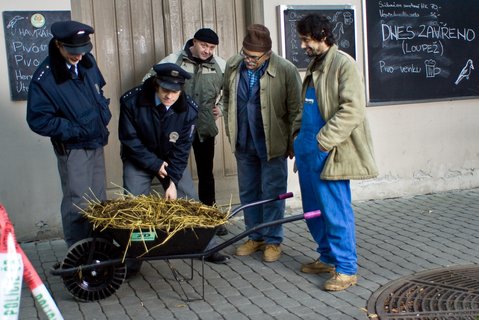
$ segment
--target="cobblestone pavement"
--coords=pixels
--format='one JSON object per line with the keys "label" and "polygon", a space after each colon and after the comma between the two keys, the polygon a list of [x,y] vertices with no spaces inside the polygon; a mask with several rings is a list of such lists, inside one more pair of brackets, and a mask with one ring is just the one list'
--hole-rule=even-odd
{"label": "cobblestone pavement", "polygon": [[[285,239],[283,245],[283,254],[279,261],[272,263],[262,263],[260,252],[248,257],[233,257],[227,265],[205,264],[205,301],[185,302],[181,297],[182,292],[165,261],[149,261],[144,263],[141,274],[123,283],[113,296],[100,301],[84,303],[75,301],[66,290],[60,277],[49,274],[49,270],[54,263],[63,259],[66,249],[64,242],[59,240],[25,243],[21,245],[53,296],[65,319],[226,319],[230,320],[243,319],[368,319],[365,308],[370,295],[379,288],[391,281],[424,270],[450,266],[479,264],[479,188],[411,197],[359,202],[354,203],[356,216],[359,275],[358,285],[337,293],[323,292],[320,287],[328,276],[302,274],[299,270],[300,264],[316,259],[315,246],[303,220],[285,224]],[[25,286],[22,291],[20,319],[47,319],[34,300],[30,292]],[[201,291],[201,261],[194,261],[194,279],[182,286],[190,296],[197,296]],[[237,218],[228,227],[230,234],[222,240],[243,231],[243,221]],[[189,260],[172,260],[173,264],[182,271],[188,271]],[[232,254],[236,244],[223,249],[225,253]]]}

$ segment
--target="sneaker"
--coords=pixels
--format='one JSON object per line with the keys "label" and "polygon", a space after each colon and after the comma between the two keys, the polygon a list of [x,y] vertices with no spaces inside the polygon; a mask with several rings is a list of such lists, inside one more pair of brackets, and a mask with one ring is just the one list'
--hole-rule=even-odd
{"label": "sneaker", "polygon": [[262,249],[264,244],[264,241],[259,241],[251,240],[252,239],[248,240],[243,244],[238,247],[237,246],[236,253],[234,253],[238,256],[247,256],[253,253]]}
{"label": "sneaker", "polygon": [[322,262],[318,259],[313,262],[301,265],[301,272],[311,274],[330,273],[335,271],[335,267],[331,265],[326,264]]}
{"label": "sneaker", "polygon": [[266,244],[264,250],[263,257],[263,261],[268,262],[272,262],[276,261],[280,258],[282,250],[280,244]]}
{"label": "sneaker", "polygon": [[357,275],[347,275],[336,272],[335,272],[332,277],[325,282],[324,286],[324,290],[331,291],[340,291],[357,284]]}

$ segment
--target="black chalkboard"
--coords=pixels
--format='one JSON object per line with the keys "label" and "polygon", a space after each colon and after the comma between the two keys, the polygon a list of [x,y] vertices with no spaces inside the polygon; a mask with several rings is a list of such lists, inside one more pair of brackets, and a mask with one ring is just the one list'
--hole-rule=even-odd
{"label": "black chalkboard", "polygon": [[355,20],[355,13],[353,7],[348,5],[318,5],[304,6],[300,5],[296,6],[281,5],[277,8],[280,22],[281,46],[281,52],[282,56],[289,60],[300,69],[305,69],[309,62],[309,58],[301,47],[301,42],[296,30],[296,22],[308,14],[317,14],[327,16],[331,22],[333,27],[333,31],[339,48],[346,52],[354,58],[356,57]]}
{"label": "black chalkboard", "polygon": [[411,101],[456,99],[479,95],[479,0],[444,0],[422,1],[400,0],[388,1],[366,0],[366,18],[368,95],[370,103],[395,103]]}
{"label": "black chalkboard", "polygon": [[52,23],[59,21],[70,20],[71,15],[69,11],[4,11],[3,16],[4,30],[10,82],[11,99],[15,101],[26,100],[28,95],[28,87],[31,79],[34,72],[48,54],[48,44],[52,36],[50,29]]}

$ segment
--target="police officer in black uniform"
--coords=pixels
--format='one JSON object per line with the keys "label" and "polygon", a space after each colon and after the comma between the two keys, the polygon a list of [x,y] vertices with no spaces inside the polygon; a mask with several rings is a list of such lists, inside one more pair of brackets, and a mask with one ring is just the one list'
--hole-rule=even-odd
{"label": "police officer in black uniform", "polygon": [[[177,199],[177,186],[187,165],[189,155],[195,132],[195,124],[198,114],[198,108],[195,102],[187,95],[183,91],[185,80],[191,78],[190,74],[174,63],[165,63],[154,65],[155,75],[147,79],[142,85],[127,92],[120,99],[119,137],[121,142],[121,155],[123,162],[123,178],[124,188],[133,195],[150,194],[152,181],[156,176],[160,181],[165,191],[165,199]],[[225,263],[229,257],[216,253],[205,259],[208,261],[218,263]],[[133,272],[140,267],[129,265],[130,272]]]}
{"label": "police officer in black uniform", "polygon": [[106,186],[104,152],[103,148],[107,143],[109,134],[107,126],[111,118],[109,107],[109,99],[105,98],[103,92],[105,81],[92,54],[89,53],[93,47],[89,35],[95,32],[91,26],[75,21],[54,22],[51,27],[52,39],[49,43],[49,54],[35,72],[30,83],[27,107],[27,122],[31,129],[38,134],[50,137],[57,159],[63,194],[61,209],[64,236],[68,247],[89,236],[91,231],[91,225],[80,213],[78,207],[83,208],[87,205],[85,195],[106,201]]}

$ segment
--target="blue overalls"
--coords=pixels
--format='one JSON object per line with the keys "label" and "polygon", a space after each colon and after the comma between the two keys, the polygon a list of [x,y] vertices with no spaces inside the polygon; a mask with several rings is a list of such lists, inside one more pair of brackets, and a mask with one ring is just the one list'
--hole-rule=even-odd
{"label": "blue overalls", "polygon": [[302,120],[300,132],[294,142],[294,148],[302,197],[303,210],[306,212],[320,209],[322,213],[320,217],[312,219],[306,221],[313,238],[318,244],[317,250],[320,255],[320,262],[336,266],[336,272],[348,275],[357,274],[357,261],[354,216],[351,204],[351,194],[349,180],[321,180],[320,176],[329,153],[320,150],[316,137],[320,130],[325,124],[319,110],[314,87],[310,85],[307,90],[304,103]]}

